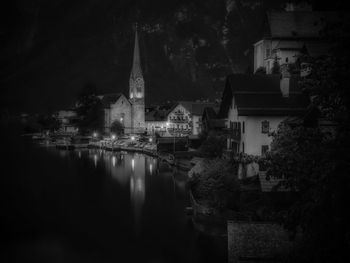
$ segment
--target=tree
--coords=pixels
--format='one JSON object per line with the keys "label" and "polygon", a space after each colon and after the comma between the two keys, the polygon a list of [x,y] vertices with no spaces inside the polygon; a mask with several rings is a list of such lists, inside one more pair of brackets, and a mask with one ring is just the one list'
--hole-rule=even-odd
{"label": "tree", "polygon": [[272,69],[272,74],[279,74],[280,72],[280,65],[279,65],[277,56],[275,56]]}
{"label": "tree", "polygon": [[221,157],[226,144],[226,137],[227,136],[214,133],[210,133],[200,147],[199,150],[205,154],[211,157]]}
{"label": "tree", "polygon": [[189,182],[190,188],[195,199],[200,203],[221,210],[227,209],[233,202],[237,205],[239,199],[233,197],[237,197],[239,189],[239,185],[237,177],[237,167],[230,161],[217,158],[218,159],[205,159],[199,162],[192,170]]}
{"label": "tree", "polygon": [[323,57],[313,58],[305,54],[299,58],[300,62],[311,65],[311,73],[302,79],[300,83],[304,91],[308,93],[311,99],[310,108],[317,112],[315,119],[323,118],[334,124],[330,134],[321,126],[316,125],[307,127],[302,125],[293,127],[285,123],[281,125],[273,136],[271,150],[264,161],[268,168],[268,175],[282,178],[282,184],[287,186],[297,194],[297,199],[289,209],[289,213],[284,222],[289,229],[294,230],[301,228],[303,232],[304,240],[299,252],[294,254],[291,258],[291,262],[349,262],[350,256],[346,252],[350,244],[350,231],[348,225],[350,218],[347,212],[350,184],[350,158],[349,154],[350,144],[350,127],[349,123],[350,101],[350,91],[348,87],[350,72],[348,65],[350,53],[346,47],[349,45],[348,24],[328,25],[325,29],[325,35],[333,47]]}
{"label": "tree", "polygon": [[311,101],[310,108],[316,109],[317,113],[316,119],[322,118],[334,123],[331,135],[323,128],[317,125],[309,127],[302,126],[292,127],[286,124],[282,124],[274,135],[271,150],[266,159],[268,170],[268,175],[282,178],[282,183],[297,193],[298,198],[291,207],[284,223],[288,228],[295,230],[299,227],[303,230],[304,242],[301,250],[293,260],[299,262],[348,262],[350,257],[343,253],[350,244],[350,231],[347,225],[350,218],[345,212],[347,208],[344,201],[349,199],[350,179],[350,160],[348,152],[350,148],[349,104],[350,100],[348,85],[348,78],[350,71],[348,65],[350,55],[347,49],[341,48],[345,43],[349,43],[349,38],[343,38],[345,34],[335,37],[332,31],[331,37],[336,40],[332,49],[323,57],[313,58],[303,54],[299,62],[311,64],[311,73],[302,79],[300,83],[305,92],[310,95]]}
{"label": "tree", "polygon": [[83,133],[90,133],[93,131],[101,131],[103,127],[103,106],[100,99],[96,96],[96,87],[91,84],[86,84],[79,96],[77,104],[77,113],[80,119],[78,123],[79,131]]}
{"label": "tree", "polygon": [[124,127],[122,123],[120,121],[116,120],[111,124],[111,132],[112,132],[118,135],[122,135],[124,132]]}

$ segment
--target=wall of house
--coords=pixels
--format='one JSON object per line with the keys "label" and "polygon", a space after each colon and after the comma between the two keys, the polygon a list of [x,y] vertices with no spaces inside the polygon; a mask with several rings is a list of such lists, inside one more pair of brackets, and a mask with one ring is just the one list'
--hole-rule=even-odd
{"label": "wall of house", "polygon": [[[300,52],[297,48],[301,48],[301,43],[304,43],[306,41],[288,40],[261,40],[254,45],[254,72],[260,67],[265,67],[267,74],[271,74],[275,57],[276,55],[278,59],[278,62],[280,65],[286,63],[286,59],[288,58],[288,63],[295,63],[296,59]],[[279,49],[282,45],[285,49]]]}
{"label": "wall of house", "polygon": [[[227,149],[232,151],[232,144],[238,143],[238,152],[242,152],[250,155],[261,156],[262,152],[262,146],[267,145],[270,149],[272,138],[266,133],[262,133],[262,121],[269,121],[269,132],[276,131],[279,124],[287,117],[283,116],[238,116],[238,112],[235,106],[235,102],[233,97],[232,101],[231,106],[228,113],[228,117],[226,123],[226,127],[229,128],[230,126],[230,122],[241,122],[241,138],[239,142],[235,141],[228,137],[227,140]],[[258,174],[259,168],[258,164],[253,163],[246,165],[240,165],[238,173],[239,178],[251,177]]]}
{"label": "wall of house", "polygon": [[162,136],[166,136],[167,132],[167,126],[166,128],[167,122],[165,121],[147,121],[145,122],[146,130],[148,135],[153,135],[156,133],[157,133]]}
{"label": "wall of house", "polygon": [[180,104],[179,103],[168,115],[168,119],[167,117],[168,125],[168,131],[171,137],[172,136],[182,136],[192,134],[192,118],[191,114],[185,107]]}
{"label": "wall of house", "polygon": [[262,121],[269,121],[269,131],[271,132],[277,130],[278,126],[286,117],[262,116],[240,116],[237,121],[245,122],[245,130],[243,134],[242,132],[241,139],[241,144],[240,149],[242,149],[242,143],[244,143],[244,153],[251,155],[256,155],[261,156],[262,145],[266,145],[270,146],[272,139],[267,133],[262,133]]}
{"label": "wall of house", "polygon": [[121,96],[115,103],[111,105],[110,112],[110,121],[108,126],[110,129],[111,124],[116,120],[120,121],[124,126],[124,131],[126,134],[131,133],[131,120],[132,122],[131,115],[131,106],[128,100],[123,96]]}
{"label": "wall of house", "polygon": [[264,67],[263,48],[263,41],[258,41],[254,46],[254,72],[260,67]]}
{"label": "wall of house", "polygon": [[202,116],[194,115],[192,117],[192,135],[199,135],[202,131]]}

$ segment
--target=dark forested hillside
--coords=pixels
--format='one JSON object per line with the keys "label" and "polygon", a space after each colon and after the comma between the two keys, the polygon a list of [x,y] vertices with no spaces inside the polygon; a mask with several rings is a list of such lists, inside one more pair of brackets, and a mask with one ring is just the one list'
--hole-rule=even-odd
{"label": "dark forested hillside", "polygon": [[168,1],[152,0],[79,0],[33,1],[13,0],[2,6],[0,35],[1,41],[1,107],[19,110],[51,110],[71,105],[84,85],[95,85],[100,93],[127,92],[133,44],[134,24],[138,23],[143,68],[146,85],[146,102],[151,103],[165,100],[211,98],[219,95],[224,77],[229,73],[249,70],[252,53],[252,45],[259,36],[264,12],[267,8],[282,8],[282,1],[236,0],[195,0],[191,1],[179,0]]}

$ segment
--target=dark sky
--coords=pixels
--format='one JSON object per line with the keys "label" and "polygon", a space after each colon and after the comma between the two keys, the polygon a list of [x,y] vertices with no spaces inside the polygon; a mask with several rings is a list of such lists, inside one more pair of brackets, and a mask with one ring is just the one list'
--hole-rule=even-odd
{"label": "dark sky", "polygon": [[[12,0],[1,7],[1,25],[0,30],[1,46],[0,61],[1,108],[19,112],[46,112],[72,106],[77,95],[85,85],[95,85],[99,93],[127,92],[132,58],[134,23],[138,22],[140,26],[140,44],[144,76],[146,83],[146,104],[167,100],[215,97],[222,86],[223,77],[229,73],[245,71],[250,65],[252,53],[252,44],[259,38],[264,12],[270,8],[282,8],[282,1],[235,0],[195,0],[191,1],[179,0],[170,1],[150,0],[58,0],[54,1],[34,0]],[[320,9],[330,9],[329,5],[322,5],[317,1]]]}

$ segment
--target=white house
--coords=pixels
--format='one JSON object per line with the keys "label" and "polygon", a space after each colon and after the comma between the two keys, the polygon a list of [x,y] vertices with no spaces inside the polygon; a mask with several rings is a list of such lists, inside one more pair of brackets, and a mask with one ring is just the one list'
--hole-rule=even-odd
{"label": "white house", "polygon": [[[305,113],[308,102],[307,97],[303,95],[297,84],[299,76],[289,74],[285,71],[282,75],[278,74],[262,75],[258,74],[256,75],[236,74],[228,76],[219,113],[219,117],[226,119],[226,128],[228,136],[227,141],[227,150],[233,154],[243,153],[256,156],[260,156],[269,150],[272,139],[269,135],[270,132],[275,131],[280,123],[287,118],[291,116],[299,116]],[[247,166],[247,176],[255,175],[259,171],[257,165]]]}
{"label": "white house", "polygon": [[215,107],[214,103],[208,102],[179,101],[175,103],[169,108],[164,107],[152,108],[154,109],[148,108],[146,110],[146,129],[148,134],[152,134],[157,133],[162,136],[174,136],[178,137],[189,136],[198,136],[202,131],[202,116],[205,108],[210,107]]}
{"label": "white house", "polygon": [[330,45],[321,39],[321,31],[328,22],[336,21],[336,15],[332,12],[316,12],[308,5],[302,5],[288,4],[285,11],[271,11],[267,12],[263,25],[263,34],[262,39],[254,44],[254,73],[260,68],[265,68],[267,75],[272,72],[275,59],[279,65],[296,62],[298,56],[302,53],[306,53],[312,56],[318,56],[325,53]]}
{"label": "white house", "polygon": [[169,128],[168,130],[170,134],[180,134],[180,136],[184,136],[189,135],[196,137],[202,132],[202,116],[205,108],[209,107],[213,107],[216,105],[210,102],[192,101],[180,101],[169,111],[168,115],[167,120]]}

